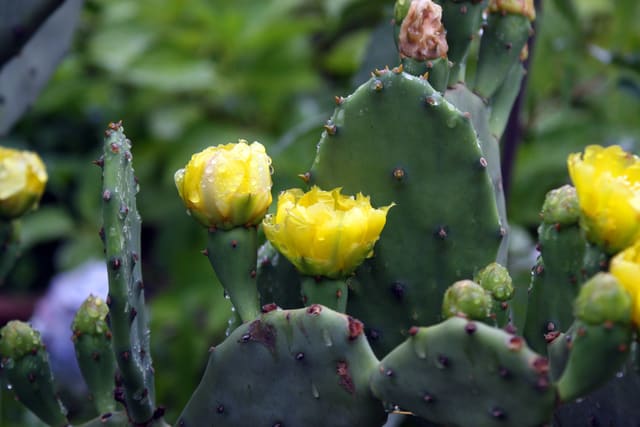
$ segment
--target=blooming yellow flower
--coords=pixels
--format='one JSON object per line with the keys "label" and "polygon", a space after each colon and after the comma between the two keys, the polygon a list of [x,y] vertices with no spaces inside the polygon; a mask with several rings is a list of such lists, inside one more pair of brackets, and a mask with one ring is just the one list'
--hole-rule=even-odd
{"label": "blooming yellow flower", "polygon": [[631,295],[633,303],[632,312],[632,318],[635,324],[640,326],[640,240],[633,245],[622,251],[612,258],[610,265],[610,272],[627,291]]}
{"label": "blooming yellow flower", "polygon": [[568,159],[569,172],[577,191],[581,212],[581,224],[585,230],[589,240],[603,247],[606,252],[613,254],[630,245],[640,237],[640,159],[624,151],[618,146],[604,147],[594,145],[586,147],[584,154],[578,153],[571,154]]}
{"label": "blooming yellow flower", "polygon": [[7,220],[16,218],[37,207],[44,190],[48,178],[45,166],[40,158],[36,153],[0,147],[0,218]]}
{"label": "blooming yellow flower", "polygon": [[301,273],[313,276],[323,276],[336,279],[345,277],[354,271],[364,259],[373,256],[373,246],[378,239],[385,224],[387,211],[392,205],[377,209],[371,206],[369,198],[359,193],[355,198],[343,195],[340,188],[325,192],[315,186],[307,194],[299,189],[291,189],[280,194],[276,214],[265,217],[263,224],[265,235],[278,250],[295,265]]}
{"label": "blooming yellow flower", "polygon": [[203,225],[227,230],[239,226],[256,225],[260,223],[272,201],[271,160],[262,144],[255,142],[249,145],[246,140],[239,140],[239,142],[209,147],[202,151],[193,155],[186,167],[177,171],[174,177],[178,192],[189,212]]}

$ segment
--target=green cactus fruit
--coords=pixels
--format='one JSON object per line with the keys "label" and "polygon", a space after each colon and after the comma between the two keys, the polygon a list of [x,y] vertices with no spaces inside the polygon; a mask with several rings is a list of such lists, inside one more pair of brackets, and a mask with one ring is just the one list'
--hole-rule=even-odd
{"label": "green cactus fruit", "polygon": [[442,314],[444,318],[449,318],[455,316],[462,316],[471,319],[483,321],[488,321],[492,307],[492,301],[491,294],[478,284],[470,280],[463,280],[456,282],[447,289],[444,295],[442,307]]}
{"label": "green cactus fruit", "polygon": [[514,290],[511,277],[510,276],[507,269],[498,263],[491,263],[481,270],[475,275],[474,280],[486,290],[490,293],[493,298],[502,302],[510,300],[513,296]]}
{"label": "green cactus fruit", "polygon": [[557,383],[559,398],[564,402],[568,402],[586,394],[603,384],[613,376],[622,366],[629,354],[633,331],[631,323],[631,297],[611,274],[599,273],[582,286],[575,307],[576,320],[572,326],[567,343],[570,352],[566,367]]}
{"label": "green cactus fruit", "polygon": [[282,255],[277,251],[269,241],[266,241],[260,248],[258,252],[257,269],[257,277],[261,306],[276,301],[281,308],[288,309],[299,308],[303,305],[300,284],[301,277],[294,266]]}
{"label": "green cactus fruit", "polygon": [[510,319],[509,301],[513,298],[515,291],[511,278],[506,268],[496,262],[490,264],[481,270],[475,275],[474,280],[483,288],[490,293],[492,300],[492,310],[491,308],[492,317],[495,317],[495,324],[501,327],[506,326]]}
{"label": "green cactus fruit", "polygon": [[153,370],[149,347],[150,336],[144,299],[144,284],[142,280],[140,261],[140,235],[141,221],[136,206],[135,196],[138,190],[138,186],[132,166],[131,142],[125,135],[121,122],[110,124],[106,131],[103,157],[96,163],[103,168],[103,230],[101,234],[104,241],[109,280],[109,294],[107,301],[110,311],[110,321],[113,348],[122,379],[122,393],[127,411],[133,423],[145,423],[152,419],[155,409],[154,405],[155,393]]}
{"label": "green cactus fruit", "polygon": [[449,103],[423,79],[396,70],[382,70],[348,97],[341,100],[320,141],[316,158],[309,174],[309,182],[326,189],[342,187],[347,194],[361,192],[370,196],[373,205],[397,204],[387,217],[387,223],[371,259],[365,261],[350,281],[349,313],[363,320],[368,326],[374,348],[384,354],[404,339],[407,330],[414,323],[430,324],[439,321],[440,305],[445,289],[453,282],[473,276],[473,272],[495,260],[506,230],[499,219],[494,189],[484,156],[469,117]]}
{"label": "green cactus fruit", "polygon": [[587,242],[579,225],[576,211],[577,201],[575,190],[571,187],[567,186],[548,192],[542,210],[543,221],[538,229],[541,256],[533,270],[524,335],[533,349],[543,352],[546,346],[545,335],[567,330],[573,321],[572,307],[580,286],[585,281],[584,264],[587,253]]}
{"label": "green cactus fruit", "polygon": [[449,80],[449,85],[454,85],[460,82],[464,82],[465,67],[466,59],[472,41],[479,36],[479,32],[482,22],[482,14],[487,6],[488,0],[444,0],[440,2],[442,7],[442,21],[446,31],[446,36],[449,49],[448,52],[448,58],[453,64]]}
{"label": "green cactus fruit", "polygon": [[[531,22],[535,17],[535,12],[533,8],[533,0],[490,0],[489,16],[481,40],[475,81],[473,90],[485,99],[491,98],[499,87],[504,81],[511,68],[519,62],[521,53],[532,31]],[[521,3],[522,7],[518,7],[515,3]]]}
{"label": "green cactus fruit", "polygon": [[491,112],[489,122],[491,133],[499,138],[504,132],[508,122],[514,103],[520,92],[522,82],[526,73],[524,66],[520,63],[516,63],[509,70],[502,83],[495,92],[489,101],[491,108]]}
{"label": "green cactus fruit", "polygon": [[575,187],[569,185],[565,185],[549,192],[546,197],[540,214],[543,222],[547,224],[551,224],[570,225],[579,222],[580,208]]}
{"label": "green cactus fruit", "polygon": [[50,367],[48,355],[43,344],[39,333],[33,329],[26,323],[19,321],[10,321],[0,331],[0,347],[1,369],[16,396],[20,402],[46,423],[53,426],[68,426],[65,409],[55,393],[53,376]]}
{"label": "green cactus fruit", "polygon": [[202,380],[177,422],[176,426],[189,427],[202,425],[203,420],[218,427],[257,426],[374,426],[383,424],[385,416],[382,406],[373,396],[368,386],[369,378],[378,363],[362,332],[362,322],[319,305],[313,305],[307,308],[287,311],[278,310],[273,306],[263,309],[267,312],[257,319],[240,326],[221,344],[210,350],[210,358]]}
{"label": "green cactus fruit", "polygon": [[115,411],[116,405],[113,395],[116,366],[111,340],[112,336],[106,321],[108,313],[108,308],[103,300],[91,294],[83,303],[76,314],[72,325],[73,339],[76,355],[80,369],[91,393],[90,397],[99,413],[103,414]]}
{"label": "green cactus fruit", "polygon": [[259,302],[256,265],[257,261],[257,227],[237,227],[230,230],[219,230],[213,229],[209,230],[206,254],[220,282],[225,289],[242,321],[254,320],[259,313]]}
{"label": "green cactus fruit", "polygon": [[555,390],[548,377],[548,361],[528,348],[523,339],[479,322],[453,317],[440,324],[424,328],[414,328],[409,339],[395,349],[381,361],[377,372],[372,376],[371,385],[374,394],[390,406],[411,412],[432,422],[459,427],[518,427],[543,425],[550,420],[555,401]]}
{"label": "green cactus fruit", "polygon": [[570,352],[570,346],[566,344],[571,338],[571,331],[568,331],[566,334],[561,332],[551,334],[548,339],[547,352],[549,360],[550,376],[553,382],[557,381],[566,367]]}

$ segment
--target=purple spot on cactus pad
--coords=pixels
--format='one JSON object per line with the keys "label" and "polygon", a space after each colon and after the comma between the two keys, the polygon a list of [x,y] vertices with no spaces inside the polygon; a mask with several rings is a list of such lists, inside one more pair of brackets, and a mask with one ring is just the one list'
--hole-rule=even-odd
{"label": "purple spot on cactus pad", "polygon": [[393,282],[390,288],[391,293],[399,300],[400,300],[404,299],[406,286],[402,283],[398,282]]}
{"label": "purple spot on cactus pad", "polygon": [[224,405],[221,404],[217,406],[216,411],[219,415],[220,414],[224,413],[225,409]]}
{"label": "purple spot on cactus pad", "polygon": [[432,403],[435,401],[435,397],[431,394],[429,393],[425,393],[423,397],[423,401],[426,403]]}
{"label": "purple spot on cactus pad", "polygon": [[471,335],[475,333],[477,329],[477,325],[473,322],[469,321],[465,326],[465,332],[470,335]]}
{"label": "purple spot on cactus pad", "polygon": [[255,320],[250,323],[248,332],[244,334],[238,342],[245,343],[252,341],[257,342],[265,346],[271,352],[273,352],[275,348],[276,336],[276,329],[270,324],[259,320]]}
{"label": "purple spot on cactus pad", "polygon": [[307,308],[306,313],[310,315],[316,315],[316,316],[320,314],[322,310],[322,306],[318,304],[313,304]]}
{"label": "purple spot on cactus pad", "polygon": [[348,392],[351,394],[355,394],[355,385],[352,378],[350,374],[348,365],[346,361],[338,361],[337,363],[336,372],[339,378],[339,382],[340,386],[344,388]]}
{"label": "purple spot on cactus pad", "polygon": [[349,338],[350,340],[354,340],[359,336],[362,334],[364,327],[363,323],[357,319],[354,318],[350,316],[348,316],[348,324]]}
{"label": "purple spot on cactus pad", "polygon": [[264,313],[268,313],[270,312],[278,309],[278,307],[276,303],[268,303],[270,304],[266,304],[261,307],[261,312]]}
{"label": "purple spot on cactus pad", "polygon": [[100,419],[103,423],[107,421],[108,419],[112,417],[112,414],[109,412],[101,415]]}

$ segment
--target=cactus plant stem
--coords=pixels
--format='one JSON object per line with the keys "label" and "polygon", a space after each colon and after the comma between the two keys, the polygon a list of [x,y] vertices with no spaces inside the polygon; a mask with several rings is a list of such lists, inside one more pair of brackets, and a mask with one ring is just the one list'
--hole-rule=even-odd
{"label": "cactus plant stem", "polygon": [[136,208],[135,197],[138,188],[131,165],[131,143],[124,133],[121,123],[111,123],[105,134],[103,178],[103,216],[105,235],[105,249],[109,280],[109,296],[107,300],[110,313],[113,349],[122,379],[124,402],[132,423],[143,424],[150,422],[154,412],[154,379],[149,347],[149,335],[139,259],[140,255],[140,230],[141,222]]}
{"label": "cactus plant stem", "polygon": [[256,275],[257,253],[257,227],[239,227],[229,230],[223,230],[211,229],[208,235],[207,256],[218,278],[243,322],[255,319],[260,312]]}
{"label": "cactus plant stem", "polygon": [[303,276],[301,283],[301,290],[303,301],[307,307],[313,304],[320,304],[342,313],[346,313],[346,308],[348,296],[348,288],[345,280],[341,279],[331,279],[324,277],[319,277]]}

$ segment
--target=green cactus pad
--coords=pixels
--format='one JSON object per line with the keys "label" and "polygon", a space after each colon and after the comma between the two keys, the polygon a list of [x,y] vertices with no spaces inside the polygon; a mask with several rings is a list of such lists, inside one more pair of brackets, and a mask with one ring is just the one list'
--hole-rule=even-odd
{"label": "green cactus pad", "polygon": [[500,13],[490,13],[481,41],[476,76],[473,90],[485,99],[491,98],[503,82],[511,69],[520,61],[520,54],[528,39],[531,31],[531,24],[529,18],[520,14],[504,14]]}
{"label": "green cactus pad", "polygon": [[448,54],[448,59],[454,64],[450,81],[450,83],[454,84],[464,80],[464,64],[472,41],[479,36],[479,32],[482,21],[482,13],[487,7],[488,0],[470,0],[458,1],[444,0],[440,2],[443,10],[442,15],[442,22],[447,32]]}
{"label": "green cactus pad", "polygon": [[385,228],[374,250],[374,257],[363,264],[352,279],[348,311],[371,327],[369,335],[376,350],[385,353],[402,341],[408,328],[415,323],[429,324],[439,321],[440,303],[445,290],[452,282],[473,276],[476,270],[494,261],[505,232],[499,218],[494,190],[485,159],[469,117],[448,102],[424,80],[395,69],[380,71],[348,97],[341,100],[320,141],[317,156],[308,176],[310,182],[324,189],[342,187],[346,193],[362,193],[371,196],[372,205],[387,205],[395,201],[397,206],[389,212]]}
{"label": "green cactus pad", "polygon": [[66,418],[66,411],[56,394],[48,355],[41,340],[39,332],[35,331],[26,323],[19,321],[11,321],[0,330],[0,367],[12,389],[19,401],[47,424],[54,426],[65,426],[69,423]]}
{"label": "green cactus pad", "polygon": [[319,305],[313,305],[308,308],[288,311],[274,309],[255,320],[239,327],[219,346],[212,348],[207,368],[202,381],[175,425],[183,427],[201,426],[204,420],[217,427],[258,426],[333,426],[378,426],[384,424],[385,414],[382,407],[369,391],[368,380],[378,363],[362,332],[362,324],[356,320]]}
{"label": "green cactus pad", "polygon": [[[529,298],[527,317],[524,334],[532,348],[541,353],[546,347],[545,334],[568,330],[573,321],[573,303],[585,278],[585,259],[588,254],[588,246],[583,232],[577,222],[565,224],[559,222],[548,223],[544,219],[538,229],[541,256],[533,270]],[[550,191],[544,204],[546,208],[544,216],[549,220],[555,219],[565,221],[570,215],[571,207],[570,196],[571,190],[566,188]],[[569,201],[568,206],[564,204],[568,197]]]}
{"label": "green cactus pad", "polygon": [[523,339],[478,322],[468,321],[461,318],[452,318],[440,324],[431,327],[414,329],[412,337],[398,347],[380,362],[379,368],[372,378],[371,385],[374,394],[391,406],[411,412],[430,421],[447,425],[463,427],[521,427],[542,425],[550,420],[555,401],[555,390],[549,381],[547,360],[529,349]]}
{"label": "green cactus pad", "polygon": [[508,225],[505,199],[504,195],[500,159],[500,148],[498,140],[501,136],[492,134],[489,125],[489,110],[483,100],[473,93],[464,84],[457,84],[445,92],[445,99],[450,102],[464,114],[469,117],[476,132],[492,183],[500,221],[505,238],[503,239],[496,257],[496,261],[506,265],[508,248]]}
{"label": "green cactus pad", "polygon": [[140,266],[141,248],[140,242],[141,220],[136,207],[136,195],[138,188],[132,165],[131,142],[125,135],[121,122],[111,123],[105,132],[104,151],[103,157],[97,162],[103,169],[103,229],[101,234],[104,241],[109,281],[109,294],[107,301],[110,311],[111,330],[113,335],[112,344],[122,379],[124,396],[129,416],[133,422],[144,423],[151,419],[155,410],[155,391],[153,370],[149,343],[150,339],[144,295],[144,285]]}
{"label": "green cactus pad", "polygon": [[577,319],[567,334],[569,338],[565,341],[570,353],[564,371],[556,384],[561,402],[569,402],[579,397],[584,396],[601,386],[613,377],[616,372],[620,370],[628,357],[632,338],[632,329],[630,324],[626,325],[610,322],[592,326]]}
{"label": "green cactus pad", "polygon": [[116,408],[116,403],[113,396],[115,381],[116,362],[114,356],[111,339],[112,335],[106,321],[108,310],[106,303],[99,298],[90,295],[83,303],[76,314],[72,325],[74,346],[78,363],[84,378],[91,393],[90,398],[98,412],[102,414],[113,412]]}

